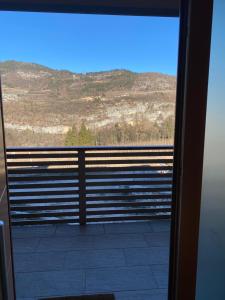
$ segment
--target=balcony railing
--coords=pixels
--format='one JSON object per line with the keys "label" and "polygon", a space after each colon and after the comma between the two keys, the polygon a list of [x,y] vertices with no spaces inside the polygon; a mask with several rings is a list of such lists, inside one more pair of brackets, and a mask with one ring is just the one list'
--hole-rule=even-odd
{"label": "balcony railing", "polygon": [[13,225],[49,224],[56,223],[78,223],[83,224],[93,222],[103,222],[137,220],[161,219],[170,218],[171,210],[171,201],[173,154],[173,146],[158,146],[116,147],[45,147],[7,148],[8,183],[12,222]]}

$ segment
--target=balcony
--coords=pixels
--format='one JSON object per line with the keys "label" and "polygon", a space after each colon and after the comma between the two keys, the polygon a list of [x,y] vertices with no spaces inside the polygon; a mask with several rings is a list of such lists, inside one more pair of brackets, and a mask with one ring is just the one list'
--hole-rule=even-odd
{"label": "balcony", "polygon": [[7,160],[9,192],[13,230],[14,259],[16,276],[17,296],[20,300],[38,299],[42,297],[105,293],[114,293],[117,300],[132,300],[136,299],[159,300],[166,299],[167,288],[172,178],[173,148],[169,146],[157,146],[153,147],[83,147],[45,148],[7,148]]}
{"label": "balcony", "polygon": [[13,228],[14,259],[17,291],[18,300],[35,300],[42,297],[59,296],[71,296],[84,294],[107,293],[114,293],[117,300],[166,300],[167,290],[168,261],[169,249],[169,228],[170,224],[168,220],[155,220],[144,222],[93,224],[84,226],[68,225],[57,225],[27,226],[23,228],[19,226]]}

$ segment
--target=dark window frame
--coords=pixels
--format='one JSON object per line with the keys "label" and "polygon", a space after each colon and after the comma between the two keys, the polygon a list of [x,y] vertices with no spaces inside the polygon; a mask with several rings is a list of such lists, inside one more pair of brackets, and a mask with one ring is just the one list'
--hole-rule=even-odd
{"label": "dark window frame", "polygon": [[174,173],[173,180],[173,201],[174,205],[172,221],[172,232],[170,248],[170,270],[169,293],[169,299],[190,300],[195,299],[196,293],[197,264],[198,260],[198,246],[201,202],[202,180],[206,114],[209,66],[210,52],[213,0],[181,0],[180,31],[178,69],[177,96],[175,134]]}
{"label": "dark window frame", "polygon": [[179,0],[0,0],[0,10],[11,11],[55,12],[72,13],[104,14],[119,15],[153,16],[158,16],[179,17]]}
{"label": "dark window frame", "polygon": [[[211,35],[212,0],[113,0],[106,1],[102,0],[0,0],[0,10],[6,11],[54,12],[123,15],[148,16],[177,17],[180,15],[180,29],[177,90],[174,167],[173,210],[172,214],[170,263],[169,300],[195,300],[195,293],[198,247],[198,236],[200,212],[204,142],[205,121],[207,98],[210,41]],[[196,80],[199,84],[196,89]],[[179,1],[181,4],[179,10]]]}

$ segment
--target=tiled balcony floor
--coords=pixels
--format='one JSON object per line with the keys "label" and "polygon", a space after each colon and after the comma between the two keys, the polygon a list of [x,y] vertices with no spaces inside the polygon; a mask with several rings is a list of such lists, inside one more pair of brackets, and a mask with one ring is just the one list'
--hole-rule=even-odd
{"label": "tiled balcony floor", "polygon": [[111,224],[87,225],[85,227],[65,225],[27,226],[13,228],[14,261],[16,278],[17,300],[32,300],[44,297],[89,294],[113,292],[118,300],[165,300],[167,292],[169,245],[169,232],[170,222],[163,221],[155,221]]}

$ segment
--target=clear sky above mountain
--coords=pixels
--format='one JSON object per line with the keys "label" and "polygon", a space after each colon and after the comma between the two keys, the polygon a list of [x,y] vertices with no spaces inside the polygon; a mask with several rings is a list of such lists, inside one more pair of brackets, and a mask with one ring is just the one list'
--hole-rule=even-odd
{"label": "clear sky above mountain", "polygon": [[117,69],[127,69],[138,72],[156,71],[175,75],[177,66],[178,41],[179,21],[177,18],[136,17],[91,15],[32,13],[6,12],[0,12],[1,32],[1,43],[0,60],[14,60],[39,63],[55,69],[67,69],[76,72],[84,72]]}

